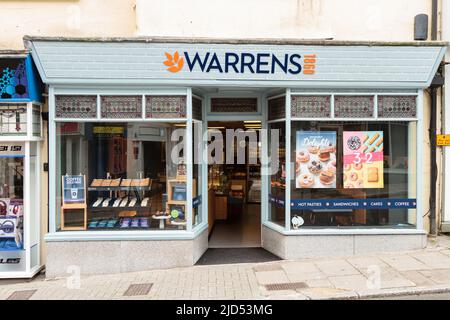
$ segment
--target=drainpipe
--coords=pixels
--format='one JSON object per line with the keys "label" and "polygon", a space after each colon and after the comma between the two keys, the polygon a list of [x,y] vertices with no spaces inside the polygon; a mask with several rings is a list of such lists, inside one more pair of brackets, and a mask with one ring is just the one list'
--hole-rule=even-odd
{"label": "drainpipe", "polygon": [[[431,86],[430,90],[431,100],[431,110],[429,132],[430,145],[431,149],[430,162],[431,166],[430,179],[430,235],[436,235],[437,231],[436,222],[436,188],[437,174],[436,151],[436,137],[437,123],[436,125],[437,117],[437,91],[436,86]],[[437,40],[438,0],[432,0],[431,29],[431,40]]]}

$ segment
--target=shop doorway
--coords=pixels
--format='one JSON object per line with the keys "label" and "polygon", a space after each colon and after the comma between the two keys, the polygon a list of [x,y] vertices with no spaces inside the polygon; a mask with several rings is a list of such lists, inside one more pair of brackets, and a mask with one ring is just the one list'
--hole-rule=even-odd
{"label": "shop doorway", "polygon": [[208,185],[209,189],[208,200],[209,248],[248,248],[261,246],[261,169],[260,158],[261,146],[259,136],[262,122],[258,120],[250,120],[246,121],[208,121],[208,129],[213,130],[223,137],[223,152],[214,150],[212,154],[219,163],[208,164]]}

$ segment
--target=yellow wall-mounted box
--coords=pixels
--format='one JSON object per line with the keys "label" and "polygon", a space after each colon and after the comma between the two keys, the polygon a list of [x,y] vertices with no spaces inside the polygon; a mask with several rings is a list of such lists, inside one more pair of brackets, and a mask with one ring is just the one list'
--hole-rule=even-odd
{"label": "yellow wall-mounted box", "polygon": [[437,146],[450,146],[450,134],[438,134],[437,137]]}

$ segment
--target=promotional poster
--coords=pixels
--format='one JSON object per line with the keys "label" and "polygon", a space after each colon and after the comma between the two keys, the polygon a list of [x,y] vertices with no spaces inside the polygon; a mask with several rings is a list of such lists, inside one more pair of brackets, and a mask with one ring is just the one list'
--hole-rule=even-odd
{"label": "promotional poster", "polygon": [[297,131],[296,136],[297,140],[296,149],[296,188],[336,188],[336,132],[332,131]]}
{"label": "promotional poster", "polygon": [[384,188],[383,173],[383,131],[344,131],[343,136],[343,184],[344,188]]}

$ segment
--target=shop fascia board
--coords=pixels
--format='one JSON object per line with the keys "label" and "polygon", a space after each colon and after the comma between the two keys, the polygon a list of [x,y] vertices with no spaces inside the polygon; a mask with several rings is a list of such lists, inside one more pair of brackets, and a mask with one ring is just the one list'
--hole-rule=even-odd
{"label": "shop fascia board", "polygon": [[[62,84],[83,85],[162,85],[187,86],[233,86],[240,86],[277,87],[302,88],[412,88],[420,89],[427,88],[430,84],[445,53],[447,42],[407,42],[343,41],[326,40],[320,41],[296,40],[280,40],[266,41],[254,39],[231,40],[219,39],[209,42],[204,39],[174,39],[164,40],[153,38],[73,38],[48,37],[25,37],[25,44],[31,52],[43,81],[50,85]],[[218,45],[231,44],[241,45],[245,44],[272,45],[290,45],[291,50],[293,45],[337,46],[390,47],[433,47],[440,50],[429,72],[426,80],[370,80],[359,79],[351,80],[340,79],[336,76],[329,79],[272,79],[247,78],[243,75],[241,80],[239,75],[229,78],[220,78],[208,77],[204,79],[200,76],[191,76],[185,79],[181,78],[154,78],[131,75],[124,77],[81,76],[77,75],[72,76],[56,75],[47,76],[45,64],[40,60],[39,47],[44,42],[58,42],[70,44],[72,42],[90,43],[100,45],[111,43],[124,43],[128,42],[156,44],[161,43],[173,44],[177,43],[181,45],[213,43]],[[147,70],[149,75],[162,70]],[[267,47],[268,51],[275,49]],[[135,69],[129,72],[137,72]]]}
{"label": "shop fascia board", "polygon": [[391,228],[387,229],[381,228],[366,228],[346,229],[330,228],[324,227],[320,229],[313,229],[303,228],[296,230],[286,230],[279,226],[269,221],[265,221],[263,225],[286,236],[296,236],[319,235],[402,235],[415,234],[425,235],[428,233],[424,230],[412,229],[399,229]]}
{"label": "shop fascia board", "polygon": [[143,231],[139,230],[135,231],[73,231],[55,232],[46,234],[44,238],[46,242],[80,241],[144,241],[148,240],[159,241],[182,240],[192,240],[198,237],[208,226],[205,222],[200,225],[195,227],[193,231],[177,230],[172,231],[170,230],[161,230]]}

